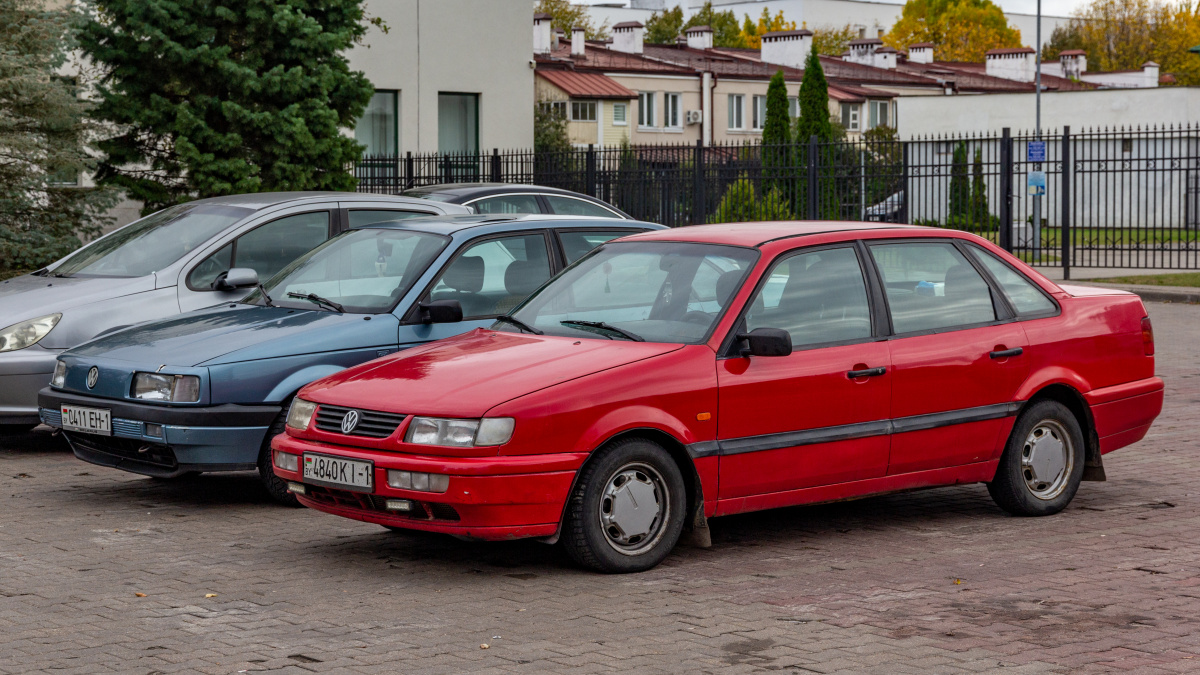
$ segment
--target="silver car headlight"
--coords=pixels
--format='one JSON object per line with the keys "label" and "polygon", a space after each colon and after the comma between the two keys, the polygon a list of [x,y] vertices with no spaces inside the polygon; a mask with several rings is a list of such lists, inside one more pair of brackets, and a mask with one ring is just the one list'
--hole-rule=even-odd
{"label": "silver car headlight", "polygon": [[197,402],[200,397],[200,377],[192,375],[176,375],[140,372],[134,374],[133,387],[133,395],[136,399],[155,401],[186,402]]}
{"label": "silver car headlight", "polygon": [[7,327],[0,331],[0,352],[14,351],[34,345],[47,335],[56,325],[62,317],[61,312],[24,321]]}
{"label": "silver car headlight", "polygon": [[409,425],[406,436],[406,442],[414,444],[455,447],[502,445],[510,440],[515,426],[514,418],[452,419],[421,417],[415,417]]}
{"label": "silver car headlight", "polygon": [[60,360],[56,360],[55,369],[51,379],[50,384],[52,387],[61,388],[65,386],[66,363]]}
{"label": "silver car headlight", "polygon": [[298,430],[304,430],[308,428],[312,417],[317,407],[315,403],[298,398],[294,398],[290,407],[286,421],[286,426]]}

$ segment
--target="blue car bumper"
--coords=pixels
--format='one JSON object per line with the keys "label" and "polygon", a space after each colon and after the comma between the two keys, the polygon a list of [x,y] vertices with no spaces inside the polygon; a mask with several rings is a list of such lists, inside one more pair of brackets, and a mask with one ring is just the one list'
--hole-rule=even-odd
{"label": "blue car bumper", "polygon": [[[255,468],[271,423],[281,410],[279,406],[232,406],[219,406],[212,408],[174,409],[94,399],[43,390],[39,396],[39,413],[43,424],[62,429],[62,417],[59,406],[63,403],[110,409],[112,436],[67,431],[63,432],[77,457],[88,462],[150,476],[168,478],[196,471],[210,472],[251,470]],[[246,424],[221,426],[222,412],[229,422]]]}

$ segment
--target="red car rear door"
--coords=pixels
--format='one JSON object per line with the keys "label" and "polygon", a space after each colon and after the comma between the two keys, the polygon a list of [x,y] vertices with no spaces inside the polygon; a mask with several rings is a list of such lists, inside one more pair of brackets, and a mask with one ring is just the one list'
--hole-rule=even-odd
{"label": "red car rear door", "polygon": [[952,240],[924,239],[915,241],[870,243],[868,249],[882,279],[894,335],[889,343],[892,368],[892,440],[888,474],[892,475],[986,461],[996,457],[1008,419],[1016,411],[1012,399],[1027,373],[1026,336],[1020,324],[1010,321],[1012,311],[978,266]]}
{"label": "red car rear door", "polygon": [[888,412],[891,378],[887,343],[877,338],[880,313],[873,322],[863,255],[853,243],[784,253],[776,260],[743,312],[736,333],[767,327],[788,330],[794,351],[783,357],[737,356],[736,351],[718,362],[719,408],[719,498],[725,500],[881,476],[886,472],[888,453]]}

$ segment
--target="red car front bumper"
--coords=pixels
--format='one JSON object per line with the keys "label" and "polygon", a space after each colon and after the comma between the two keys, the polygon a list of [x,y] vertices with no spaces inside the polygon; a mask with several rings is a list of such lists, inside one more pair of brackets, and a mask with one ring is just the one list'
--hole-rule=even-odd
{"label": "red car front bumper", "polygon": [[[307,453],[374,462],[373,492],[357,492],[306,483],[300,472],[291,472],[274,465],[275,472],[281,479],[305,485],[305,494],[296,494],[302,505],[332,514],[381,525],[445,533],[473,538],[492,540],[551,536],[557,531],[564,505],[576,473],[587,454],[561,453],[555,454],[469,458],[423,456],[347,447],[298,439],[284,434],[272,440],[273,450],[300,456]],[[449,475],[449,486],[444,494],[393,488],[387,484],[388,469]],[[388,499],[409,500],[415,504],[412,512],[404,513],[386,509]]]}

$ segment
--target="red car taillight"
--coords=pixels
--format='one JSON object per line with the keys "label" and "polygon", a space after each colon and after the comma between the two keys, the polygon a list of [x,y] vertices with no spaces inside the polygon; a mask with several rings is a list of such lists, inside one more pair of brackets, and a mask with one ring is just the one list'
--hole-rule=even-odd
{"label": "red car taillight", "polygon": [[1152,324],[1150,318],[1144,317],[1141,321],[1141,330],[1145,356],[1149,356],[1154,355],[1154,340]]}

